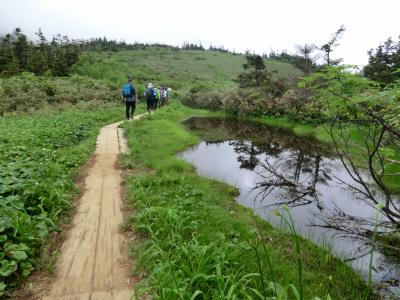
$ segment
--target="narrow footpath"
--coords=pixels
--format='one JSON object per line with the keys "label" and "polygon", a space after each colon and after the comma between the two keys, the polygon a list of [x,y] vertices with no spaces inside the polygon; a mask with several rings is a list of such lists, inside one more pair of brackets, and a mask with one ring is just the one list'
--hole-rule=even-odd
{"label": "narrow footpath", "polygon": [[57,273],[48,293],[43,299],[48,300],[52,299],[67,300],[89,300],[105,299],[129,300],[134,293],[132,283],[129,279],[129,262],[126,256],[126,245],[123,236],[120,232],[120,225],[123,221],[121,191],[122,175],[118,167],[119,154],[127,152],[127,144],[122,131],[119,127],[120,121],[102,128],[98,137],[94,163],[88,171],[88,175],[85,180],[84,192],[79,201],[79,206],[73,221],[73,225],[61,249],[61,254],[57,262]]}

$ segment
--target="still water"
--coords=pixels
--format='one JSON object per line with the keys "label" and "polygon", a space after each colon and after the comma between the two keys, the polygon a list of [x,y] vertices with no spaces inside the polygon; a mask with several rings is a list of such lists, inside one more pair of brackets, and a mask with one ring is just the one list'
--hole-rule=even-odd
{"label": "still water", "polygon": [[[369,240],[357,234],[361,228],[371,229],[370,225],[361,220],[366,219],[374,221],[376,217],[376,210],[357,194],[351,186],[357,186],[331,148],[310,137],[300,137],[285,129],[263,125],[255,122],[239,121],[235,119],[207,118],[194,117],[184,122],[188,129],[198,131],[203,137],[203,141],[178,155],[193,164],[199,174],[226,182],[237,187],[240,193],[236,200],[243,205],[253,209],[258,215],[276,226],[280,226],[281,222],[272,212],[286,203],[289,207],[297,229],[302,235],[329,249],[336,255],[349,263],[366,279],[368,272],[370,253]],[[374,253],[373,270],[373,280],[377,283],[385,283],[385,290],[400,296],[400,266],[378,250]],[[363,175],[368,181],[368,174]]]}

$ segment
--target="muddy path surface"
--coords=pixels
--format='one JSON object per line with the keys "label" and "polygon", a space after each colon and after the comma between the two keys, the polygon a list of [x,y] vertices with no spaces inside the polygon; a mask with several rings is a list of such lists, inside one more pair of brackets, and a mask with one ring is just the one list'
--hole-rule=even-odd
{"label": "muddy path surface", "polygon": [[[53,299],[69,300],[76,299],[82,300],[107,299],[119,299],[123,300],[130,299],[134,293],[133,285],[129,276],[129,268],[130,264],[126,252],[126,241],[120,230],[120,226],[123,222],[121,188],[122,178],[122,172],[118,167],[119,154],[127,152],[127,144],[118,122],[102,128],[98,137],[94,160],[88,171],[88,175],[85,180],[84,191],[79,202],[78,208],[73,220],[73,225],[61,249],[61,253],[58,259],[56,274],[45,295],[42,299],[48,300]],[[142,115],[134,118],[139,119]]]}

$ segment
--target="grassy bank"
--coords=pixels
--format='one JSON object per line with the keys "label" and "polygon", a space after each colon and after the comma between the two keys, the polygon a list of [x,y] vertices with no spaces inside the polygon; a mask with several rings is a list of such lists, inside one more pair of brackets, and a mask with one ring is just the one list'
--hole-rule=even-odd
{"label": "grassy bank", "polygon": [[[176,153],[199,141],[199,137],[185,130],[179,122],[192,115],[212,115],[208,112],[190,109],[176,104],[138,122],[125,123],[125,127],[131,153],[124,158],[126,167],[132,169],[132,175],[125,179],[129,190],[129,198],[135,211],[131,219],[131,223],[139,238],[132,244],[132,252],[137,262],[136,272],[145,275],[137,291],[141,293],[147,292],[160,299],[264,299],[277,293],[287,294],[289,299],[295,299],[295,291],[299,292],[303,290],[304,299],[309,299],[315,296],[326,298],[328,294],[334,299],[364,299],[366,288],[360,278],[347,266],[310,242],[300,238],[301,258],[303,268],[301,284],[298,275],[298,257],[293,235],[280,232],[251,214],[249,210],[236,204],[234,198],[237,193],[236,189],[223,183],[198,176],[191,165],[176,157]],[[292,290],[291,284],[297,287]]]}
{"label": "grassy bank", "polygon": [[60,216],[70,208],[70,201],[77,192],[73,179],[79,170],[93,152],[100,127],[124,118],[124,108],[112,106],[100,107],[87,109],[79,108],[69,109],[62,111],[39,111],[33,116],[17,116],[0,118],[0,297],[6,287],[14,287],[34,270],[38,262],[42,245],[48,242],[48,237],[51,232],[58,230]]}

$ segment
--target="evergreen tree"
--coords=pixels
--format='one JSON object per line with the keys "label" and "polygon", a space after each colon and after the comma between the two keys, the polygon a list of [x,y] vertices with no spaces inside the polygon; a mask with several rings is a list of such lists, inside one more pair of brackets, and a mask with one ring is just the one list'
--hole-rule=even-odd
{"label": "evergreen tree", "polygon": [[6,34],[5,36],[1,38],[0,43],[0,74],[6,76],[10,76],[18,73],[18,63],[15,56],[14,55],[14,37],[10,34]]}
{"label": "evergreen tree", "polygon": [[236,80],[241,88],[248,88],[253,87],[258,88],[265,94],[273,97],[280,96],[284,93],[285,87],[281,80],[274,75],[277,71],[271,71],[267,70],[262,57],[259,55],[253,54],[246,53],[246,63],[242,66],[247,72],[241,73]]}
{"label": "evergreen tree", "polygon": [[32,72],[36,74],[43,74],[47,72],[57,76],[64,76],[68,75],[70,67],[78,61],[81,50],[78,42],[70,41],[68,37],[57,35],[50,43],[48,43],[40,28],[36,34],[40,40],[35,43],[28,41],[27,36],[17,27],[11,34],[7,34],[0,38],[0,76],[11,76],[26,71]]}
{"label": "evergreen tree", "polygon": [[383,45],[378,46],[375,50],[372,49],[368,51],[369,59],[368,65],[364,69],[364,75],[370,79],[377,81],[384,85],[392,83],[395,81],[400,79],[400,35],[399,40],[396,44],[390,37]]}
{"label": "evergreen tree", "polygon": [[21,28],[16,28],[13,32],[12,34],[14,42],[13,41],[13,46],[14,54],[15,58],[18,63],[18,68],[17,73],[29,70],[30,58],[32,45],[28,42],[26,35],[24,35],[20,29]]}
{"label": "evergreen tree", "polygon": [[49,54],[50,50],[45,37],[40,28],[37,33],[35,33],[39,39],[38,43],[35,46],[32,51],[31,63],[30,67],[30,71],[36,74],[43,74],[49,71]]}
{"label": "evergreen tree", "polygon": [[331,39],[325,44],[321,46],[321,50],[325,53],[325,61],[327,66],[334,65],[338,65],[342,60],[341,58],[335,60],[331,58],[331,53],[333,52],[334,48],[338,46],[338,40],[339,40],[346,29],[345,29],[344,25],[340,25],[342,26],[333,34]]}
{"label": "evergreen tree", "polygon": [[242,67],[248,72],[241,73],[237,80],[239,83],[240,87],[261,87],[267,80],[271,79],[272,73],[267,70],[262,57],[258,55],[246,53],[246,63]]}

